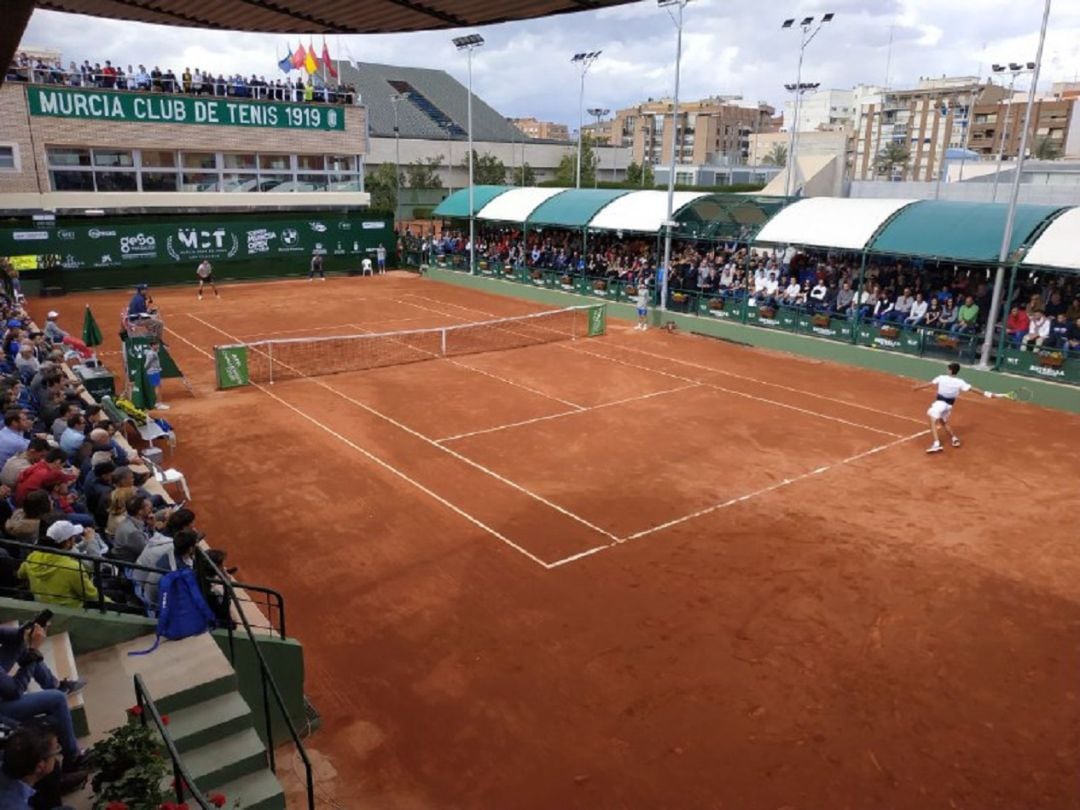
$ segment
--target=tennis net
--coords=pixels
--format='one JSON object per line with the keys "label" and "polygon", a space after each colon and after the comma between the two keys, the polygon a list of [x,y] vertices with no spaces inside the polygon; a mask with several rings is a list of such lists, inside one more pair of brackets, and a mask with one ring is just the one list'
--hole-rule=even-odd
{"label": "tennis net", "polygon": [[449,357],[512,349],[603,334],[606,320],[605,305],[601,303],[479,322],[416,330],[336,336],[268,340],[214,347],[219,388],[228,388],[251,383],[268,383],[303,377],[315,377]]}

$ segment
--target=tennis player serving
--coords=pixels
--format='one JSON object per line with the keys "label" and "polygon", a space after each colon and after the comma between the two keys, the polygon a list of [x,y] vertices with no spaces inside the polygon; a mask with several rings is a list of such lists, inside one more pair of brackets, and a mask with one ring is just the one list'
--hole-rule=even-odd
{"label": "tennis player serving", "polygon": [[961,444],[960,439],[948,423],[954,405],[961,392],[973,391],[989,398],[996,397],[994,393],[976,388],[958,376],[961,366],[956,362],[948,364],[948,374],[938,376],[929,382],[918,386],[914,390],[922,390],[934,386],[938,387],[935,400],[927,411],[933,436],[933,444],[927,449],[927,453],[937,453],[943,450],[939,435],[939,428],[944,430],[950,437],[952,446],[958,448]]}

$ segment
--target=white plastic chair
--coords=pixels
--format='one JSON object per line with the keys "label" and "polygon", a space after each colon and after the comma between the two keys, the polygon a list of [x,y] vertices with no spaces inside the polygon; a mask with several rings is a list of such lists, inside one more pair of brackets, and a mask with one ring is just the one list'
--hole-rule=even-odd
{"label": "white plastic chair", "polygon": [[183,492],[186,501],[191,501],[191,495],[184,475],[178,470],[174,468],[163,468],[155,464],[144,457],[144,461],[151,470],[155,479],[164,487],[174,484],[179,484]]}

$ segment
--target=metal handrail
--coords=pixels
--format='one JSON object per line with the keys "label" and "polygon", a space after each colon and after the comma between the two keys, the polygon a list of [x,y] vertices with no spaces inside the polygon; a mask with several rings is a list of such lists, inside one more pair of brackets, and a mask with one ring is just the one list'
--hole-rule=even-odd
{"label": "metal handrail", "polygon": [[[315,809],[314,781],[312,765],[298,732],[289,714],[279,689],[274,679],[249,622],[242,609],[232,585],[227,578],[201,548],[196,548],[199,564],[209,570],[223,587],[231,604],[235,607],[259,664],[264,716],[266,725],[266,741],[270,770],[276,774],[276,761],[274,752],[272,718],[270,710],[270,696],[273,696],[275,704],[285,720],[286,726],[304,765],[306,777],[307,807],[311,810]],[[230,656],[235,666],[235,652],[230,644]]]}
{"label": "metal handrail", "polygon": [[214,806],[199,789],[186,767],[148,690],[140,674],[135,674],[133,678],[137,704],[140,709],[139,717],[143,727],[147,725],[148,717],[152,720],[165,746],[173,766],[174,784],[177,802],[182,803],[189,800],[185,798],[185,787],[191,793],[190,798],[203,810],[214,810]]}
{"label": "metal handrail", "polygon": [[[24,550],[24,558],[32,551],[43,551],[60,556],[72,558],[89,565],[92,572],[92,578],[97,582],[101,582],[101,567],[105,565],[132,570],[162,575],[167,572],[162,569],[116,559],[91,556],[74,551],[55,548],[3,538],[0,538],[0,547],[12,547]],[[248,592],[266,595],[266,604],[269,614],[267,618],[271,630],[282,639],[286,639],[285,612],[284,596],[278,591],[267,587],[236,582],[234,586]],[[88,605],[102,613],[109,612],[111,603],[107,601],[100,587],[97,600],[82,600]],[[274,611],[277,613],[278,621],[274,622]],[[249,599],[254,604],[259,604],[255,599]]]}

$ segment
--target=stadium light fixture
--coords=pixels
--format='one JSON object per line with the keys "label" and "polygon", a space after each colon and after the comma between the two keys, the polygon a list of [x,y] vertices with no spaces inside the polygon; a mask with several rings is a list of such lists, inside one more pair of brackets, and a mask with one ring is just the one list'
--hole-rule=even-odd
{"label": "stadium light fixture", "polygon": [[[794,92],[793,118],[789,131],[789,142],[787,160],[787,174],[785,188],[787,198],[793,196],[797,186],[797,159],[798,129],[802,94],[808,90],[816,89],[820,84],[804,84],[801,79],[801,74],[805,51],[810,42],[814,39],[824,25],[836,18],[834,13],[830,12],[823,15],[815,28],[813,15],[804,17],[798,25],[801,32],[799,53],[796,82],[792,85],[784,85],[790,92]],[[794,18],[784,19],[781,28],[793,28]]]}
{"label": "stadium light fixture", "polygon": [[[1015,216],[1028,137],[1031,130],[1033,108],[1041,67],[1051,7],[1051,0],[1045,0],[1035,61],[1031,63],[1032,79],[1028,94],[1023,127],[1007,213],[1005,226],[1003,232],[990,309],[985,330],[985,335],[979,364],[981,368],[989,368],[990,355],[993,347],[995,325],[998,319],[1002,301],[1006,261],[1012,262],[1014,275],[1016,264],[1009,256],[1015,223]],[[1006,337],[1005,330],[1001,330],[1000,340],[1003,347]]]}
{"label": "stadium light fixture", "polygon": [[468,195],[469,217],[469,252],[470,274],[475,274],[476,270],[475,253],[475,224],[474,193],[473,127],[472,112],[472,63],[473,51],[482,46],[486,40],[479,34],[472,34],[452,39],[452,41],[459,51],[467,52],[468,74],[467,120],[468,130]]}
{"label": "stadium light fixture", "polygon": [[582,154],[582,136],[584,109],[584,92],[585,76],[591,66],[603,52],[599,51],[581,52],[572,55],[571,62],[580,68],[579,119],[576,164],[575,183],[575,188],[581,188]]}
{"label": "stadium light fixture", "polygon": [[[681,157],[679,145],[679,98],[684,10],[689,0],[658,0],[658,6],[667,9],[676,27],[677,33],[674,92],[672,115],[672,132],[665,221],[669,222],[674,219],[674,197],[677,157]],[[665,232],[663,264],[660,269],[661,274],[660,309],[667,310],[672,242],[672,228],[666,227]],[[676,15],[671,12],[671,7],[677,8]]]}
{"label": "stadium light fixture", "polygon": [[1034,71],[1035,63],[1030,62],[1026,63],[1009,62],[1007,67],[1002,65],[993,65],[991,69],[998,73],[1008,71],[1011,76],[1005,101],[1006,105],[1001,130],[1001,136],[994,174],[992,189],[991,202],[996,202],[996,198],[1007,140],[1012,107],[1012,99],[1016,81],[1020,75]]}
{"label": "stadium light fixture", "polygon": [[[588,109],[588,114],[596,119],[596,125],[598,130],[602,118],[606,117],[611,111],[607,108],[593,107]],[[594,173],[594,188],[598,187],[598,181],[599,167],[598,164]]]}
{"label": "stadium light fixture", "polygon": [[400,215],[400,146],[399,113],[398,107],[400,102],[406,100],[406,96],[400,93],[394,93],[389,96],[393,107],[394,115],[395,157],[395,221],[399,219]]}

